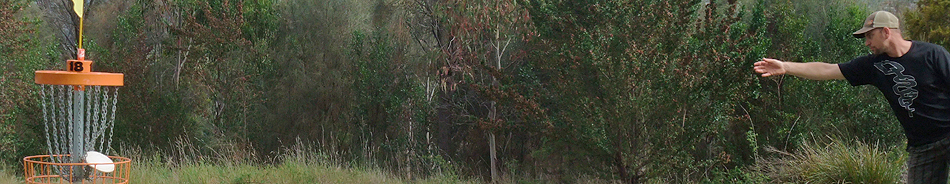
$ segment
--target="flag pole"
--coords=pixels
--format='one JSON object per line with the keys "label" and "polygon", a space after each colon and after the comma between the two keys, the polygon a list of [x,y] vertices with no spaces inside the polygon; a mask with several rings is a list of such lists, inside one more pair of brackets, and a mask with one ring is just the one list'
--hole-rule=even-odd
{"label": "flag pole", "polygon": [[[79,28],[78,43],[78,52],[82,52],[83,45],[83,41],[82,37],[83,35],[84,5],[84,0],[72,0],[74,4],[73,8],[74,10],[77,14],[80,20],[79,24]],[[80,57],[79,56],[85,55],[77,53],[77,59],[81,60],[85,59]]]}

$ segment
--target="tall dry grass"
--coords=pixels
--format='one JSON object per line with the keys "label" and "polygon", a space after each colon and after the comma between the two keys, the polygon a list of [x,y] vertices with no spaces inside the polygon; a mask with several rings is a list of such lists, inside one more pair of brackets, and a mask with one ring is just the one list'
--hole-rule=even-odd
{"label": "tall dry grass", "polygon": [[0,184],[5,184],[22,183],[23,181],[23,179],[18,177],[11,171],[0,169]]}
{"label": "tall dry grass", "polygon": [[165,155],[147,154],[134,150],[127,150],[120,154],[133,158],[133,166],[130,180],[135,183],[181,183],[185,184],[192,183],[264,183],[285,184],[308,183],[477,183],[477,181],[464,180],[454,175],[438,175],[416,180],[407,180],[378,168],[359,166],[347,166],[332,160],[330,156],[305,144],[299,142],[293,147],[284,149],[277,157],[267,161],[249,159],[249,153],[240,148],[224,146],[211,153],[202,153],[200,148],[193,147],[191,143],[179,140],[175,150]]}
{"label": "tall dry grass", "polygon": [[288,184],[295,183],[401,183],[400,179],[391,177],[379,172],[370,170],[349,169],[324,165],[291,162],[272,166],[257,166],[249,164],[224,164],[202,163],[189,164],[175,167],[167,165],[155,160],[144,160],[138,162],[132,173],[131,180],[137,183],[253,183],[284,183]]}
{"label": "tall dry grass", "polygon": [[874,145],[858,142],[851,144],[838,140],[833,140],[826,144],[816,143],[806,143],[794,153],[783,152],[772,148],[768,149],[783,156],[776,158],[759,160],[754,167],[758,172],[764,173],[776,183],[873,183],[900,183],[904,169],[905,153],[897,149],[886,149],[879,145]]}

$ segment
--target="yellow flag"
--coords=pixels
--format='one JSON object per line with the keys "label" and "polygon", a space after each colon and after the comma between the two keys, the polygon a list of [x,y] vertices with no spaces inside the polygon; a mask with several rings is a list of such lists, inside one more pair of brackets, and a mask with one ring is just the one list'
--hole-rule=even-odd
{"label": "yellow flag", "polygon": [[73,0],[74,6],[74,10],[81,19],[83,15],[83,8],[84,0]]}

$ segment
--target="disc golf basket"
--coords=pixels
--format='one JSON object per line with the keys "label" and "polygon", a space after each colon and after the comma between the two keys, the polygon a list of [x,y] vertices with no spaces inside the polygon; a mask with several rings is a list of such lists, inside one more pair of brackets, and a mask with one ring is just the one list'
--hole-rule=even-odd
{"label": "disc golf basket", "polygon": [[67,71],[35,71],[35,82],[41,86],[40,93],[48,155],[31,156],[24,158],[24,162],[26,183],[128,183],[129,179],[131,160],[124,157],[108,156],[110,149],[119,87],[123,86],[123,73],[114,73],[92,72],[92,61],[84,60],[85,51],[79,48],[78,60],[67,60]]}

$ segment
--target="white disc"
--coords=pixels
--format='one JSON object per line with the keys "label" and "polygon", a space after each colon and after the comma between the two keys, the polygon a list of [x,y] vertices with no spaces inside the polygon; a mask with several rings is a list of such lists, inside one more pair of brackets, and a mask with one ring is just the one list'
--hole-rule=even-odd
{"label": "white disc", "polygon": [[95,164],[89,166],[91,167],[102,172],[113,172],[115,169],[115,167],[112,160],[105,155],[101,153],[94,151],[90,151],[86,153],[86,163]]}

